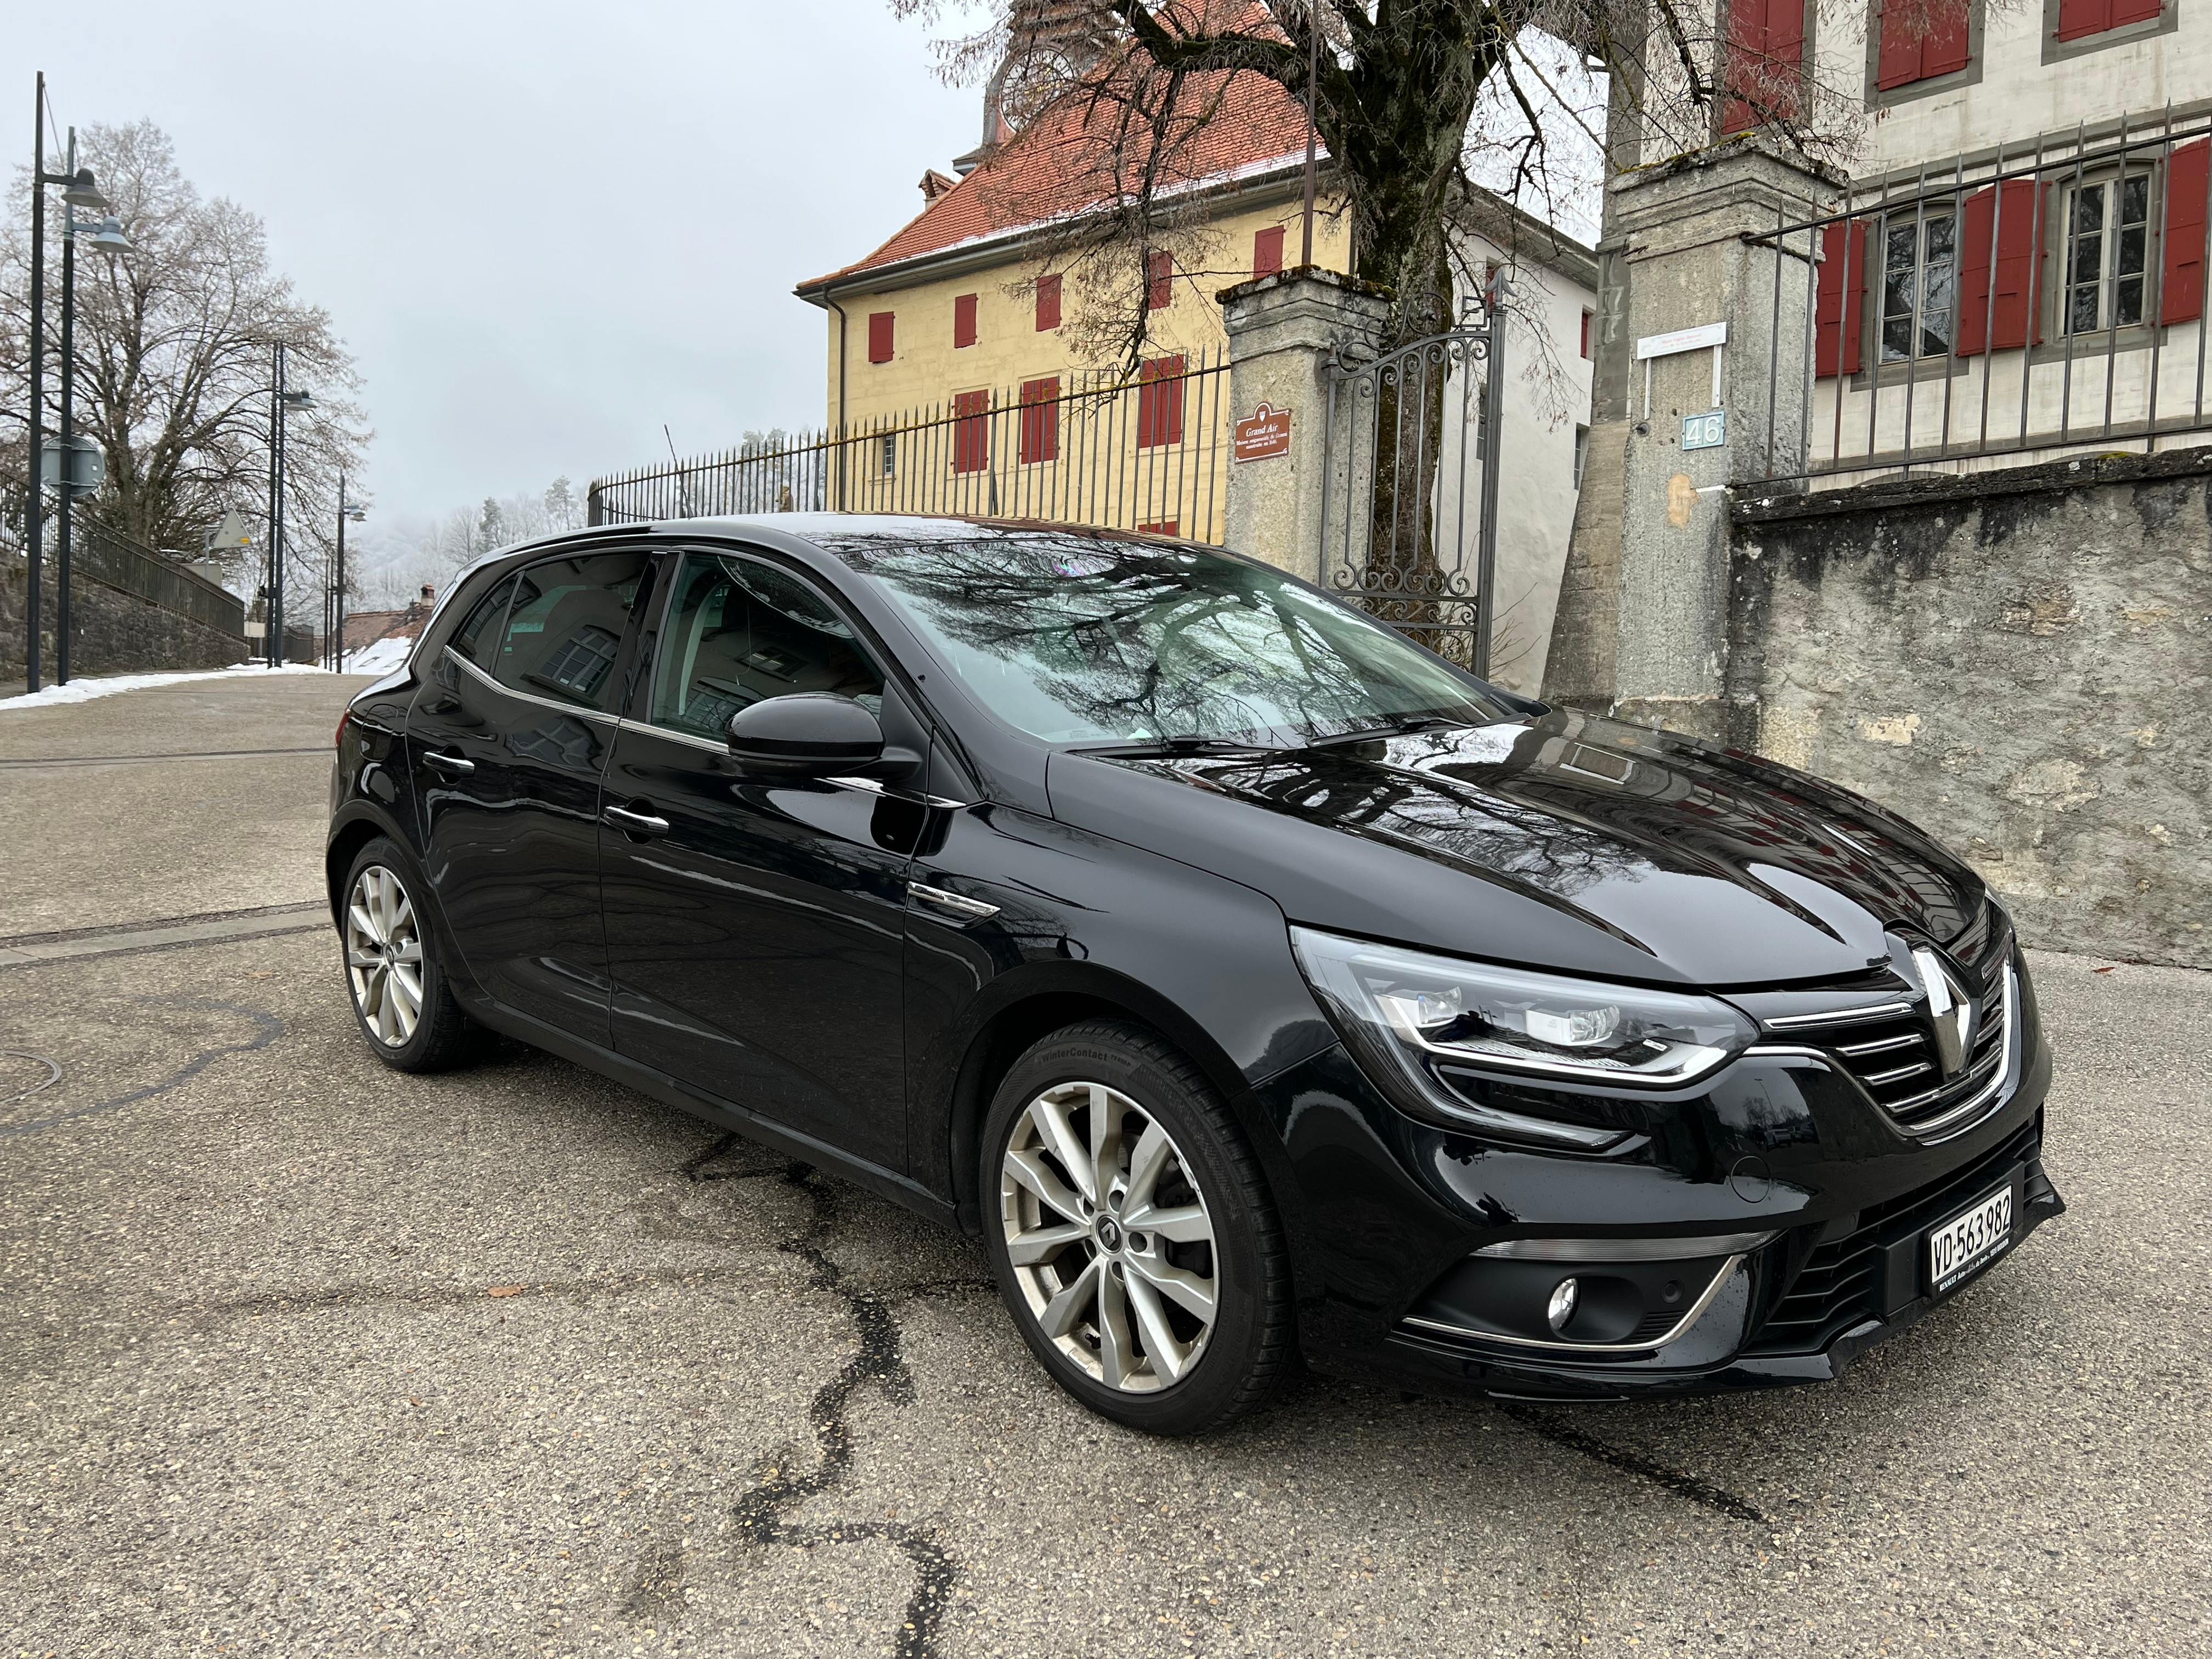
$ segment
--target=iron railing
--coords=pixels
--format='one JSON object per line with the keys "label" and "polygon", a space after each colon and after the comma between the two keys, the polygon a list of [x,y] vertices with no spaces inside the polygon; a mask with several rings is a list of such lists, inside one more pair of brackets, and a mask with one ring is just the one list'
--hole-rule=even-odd
{"label": "iron railing", "polygon": [[1151,365],[1137,378],[1107,373],[1035,379],[1016,388],[968,393],[906,415],[871,417],[835,434],[801,434],[777,446],[752,446],[696,459],[639,468],[592,482],[587,497],[589,522],[605,524],[732,514],[829,510],[917,514],[970,514],[1148,531],[1211,544],[1223,540],[1229,419],[1226,356],[1211,352],[1169,368]]}
{"label": "iron railing", "polygon": [[[73,528],[72,575],[92,580],[230,635],[242,637],[245,632],[245,605],[238,597],[173,559],[163,557],[112,530],[80,518]],[[54,569],[50,551],[47,570]]]}
{"label": "iron railing", "polygon": [[1778,212],[1773,232],[1753,240],[1774,250],[1769,360],[1764,366],[1766,437],[1751,471],[1769,479],[1838,483],[1928,465],[1958,471],[2063,449],[2139,443],[2147,453],[2180,434],[2208,432],[2206,289],[2212,191],[2212,118],[2177,122],[2170,112],[2131,115],[1920,169],[1913,177],[1850,188],[1833,213],[1793,223]]}

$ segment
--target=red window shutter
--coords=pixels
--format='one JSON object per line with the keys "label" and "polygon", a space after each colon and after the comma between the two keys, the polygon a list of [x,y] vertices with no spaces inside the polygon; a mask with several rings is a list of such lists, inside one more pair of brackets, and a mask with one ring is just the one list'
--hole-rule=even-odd
{"label": "red window shutter", "polygon": [[1021,464],[1053,461],[1058,458],[1060,381],[1056,376],[1024,381],[1019,394],[1018,459]]}
{"label": "red window shutter", "polygon": [[1922,78],[1923,72],[1921,64],[1921,38],[1919,33],[1901,15],[1894,19],[1886,14],[1896,0],[1887,0],[1881,24],[1881,37],[1877,66],[1877,88],[1887,90]]}
{"label": "red window shutter", "polygon": [[1958,249],[1958,292],[1957,351],[1960,356],[1977,356],[1986,350],[1993,312],[1990,293],[1997,188],[1993,186],[1968,196],[1963,203]]}
{"label": "red window shutter", "polygon": [[1767,71],[1766,97],[1772,115],[1792,119],[1800,117],[1805,27],[1805,0],[1769,0],[1766,47]]}
{"label": "red window shutter", "polygon": [[2165,216],[2162,246],[2160,321],[2168,325],[2202,317],[2204,307],[2204,262],[2208,186],[2212,184],[2212,140],[2202,140],[2174,149],[2168,160],[2165,182]]}
{"label": "red window shutter", "polygon": [[1061,277],[1058,273],[1038,277],[1036,287],[1036,331],[1050,331],[1060,327],[1061,318]]}
{"label": "red window shutter", "polygon": [[1765,100],[1765,81],[1771,0],[1728,0],[1724,82],[1730,94],[1723,104],[1721,129],[1723,137],[1758,126],[1763,118],[1759,107]]}
{"label": "red window shutter", "polygon": [[1922,43],[1919,78],[1930,78],[1965,69],[1969,62],[1969,0],[1930,0],[1927,31]]}
{"label": "red window shutter", "polygon": [[1862,220],[1831,224],[1824,228],[1816,296],[1816,375],[1825,377],[1859,371],[1865,288],[1864,258],[1867,226]]}
{"label": "red window shutter", "polygon": [[1255,234],[1252,277],[1257,279],[1278,273],[1283,267],[1285,230],[1281,226],[1261,228]]}
{"label": "red window shutter", "polygon": [[868,320],[868,361],[872,363],[882,363],[892,361],[893,352],[895,313],[887,312],[870,314]]}
{"label": "red window shutter", "polygon": [[953,344],[956,349],[973,346],[977,341],[977,295],[969,294],[956,296],[954,302]]}
{"label": "red window shutter", "polygon": [[955,394],[953,404],[955,415],[952,469],[957,474],[983,471],[988,465],[989,437],[989,392],[984,390]]}
{"label": "red window shutter", "polygon": [[1585,307],[1581,313],[1580,338],[1580,356],[1586,361],[1591,357],[1591,335],[1593,313]]}
{"label": "red window shutter", "polygon": [[1155,310],[1165,308],[1171,305],[1173,270],[1170,256],[1163,251],[1147,254],[1146,264],[1147,290],[1146,308]]}
{"label": "red window shutter", "polygon": [[1996,246],[1990,346],[1996,349],[2017,349],[2041,337],[2038,304],[2045,211],[2043,194],[2033,180],[2015,179],[1998,186],[1996,231]]}
{"label": "red window shutter", "polygon": [[1179,536],[1179,520],[1170,519],[1162,521],[1139,525],[1138,531],[1141,533],[1175,537]]}
{"label": "red window shutter", "polygon": [[2161,0],[2112,0],[2112,26],[2117,27],[2154,21],[2160,15],[2163,9]]}
{"label": "red window shutter", "polygon": [[1138,446],[1142,448],[1178,444],[1182,441],[1185,357],[1180,355],[1146,361],[1141,366],[1138,414]]}
{"label": "red window shutter", "polygon": [[2069,40],[2103,32],[2113,27],[2113,0],[2060,0],[2057,39]]}

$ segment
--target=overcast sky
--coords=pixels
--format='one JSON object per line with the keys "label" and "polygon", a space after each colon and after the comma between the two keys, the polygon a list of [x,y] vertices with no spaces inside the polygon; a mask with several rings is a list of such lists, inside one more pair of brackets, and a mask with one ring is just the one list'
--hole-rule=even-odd
{"label": "overcast sky", "polygon": [[937,83],[921,29],[893,20],[884,0],[382,0],[343,7],[312,0],[112,0],[95,9],[48,4],[9,8],[4,84],[27,138],[33,70],[44,69],[57,118],[79,125],[150,118],[173,136],[180,167],[206,195],[231,197],[266,222],[275,264],[330,313],[358,360],[375,436],[367,484],[385,525],[611,469],[665,454],[664,421],[684,453],[731,445],[746,428],[819,424],[825,410],[823,313],[792,296],[793,284],[864,255],[921,207],[917,179],[977,140],[981,94]]}

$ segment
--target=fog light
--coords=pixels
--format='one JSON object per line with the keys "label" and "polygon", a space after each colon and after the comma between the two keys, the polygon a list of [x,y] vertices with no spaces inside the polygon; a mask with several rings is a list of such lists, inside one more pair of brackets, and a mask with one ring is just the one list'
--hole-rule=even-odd
{"label": "fog light", "polygon": [[1578,1297],[1578,1282],[1572,1277],[1561,1280],[1552,1292],[1547,1309],[1547,1322],[1554,1333],[1564,1333],[1565,1326],[1574,1315]]}

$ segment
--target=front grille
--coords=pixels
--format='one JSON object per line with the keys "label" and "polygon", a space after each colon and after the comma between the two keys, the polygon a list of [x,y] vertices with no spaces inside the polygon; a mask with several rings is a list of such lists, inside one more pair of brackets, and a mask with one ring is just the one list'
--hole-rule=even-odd
{"label": "front grille", "polygon": [[1781,1300],[1747,1346],[1747,1352],[1765,1354],[1817,1352],[1845,1329],[1895,1311],[1886,1305],[1887,1250],[1901,1240],[1912,1238],[1996,1182],[2005,1172],[2037,1155],[2040,1130],[2032,1124],[1983,1158],[1924,1188],[1862,1211],[1849,1234],[1816,1244]]}

